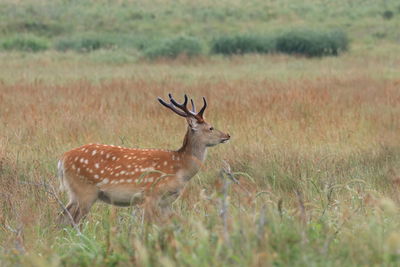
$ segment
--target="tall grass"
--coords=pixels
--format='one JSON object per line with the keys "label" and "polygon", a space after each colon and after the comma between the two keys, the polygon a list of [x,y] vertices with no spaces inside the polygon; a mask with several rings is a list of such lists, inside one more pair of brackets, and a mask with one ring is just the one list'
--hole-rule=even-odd
{"label": "tall grass", "polygon": [[[400,98],[397,79],[389,76],[392,70],[389,63],[372,56],[359,61],[349,58],[310,61],[277,56],[198,62],[193,65],[174,63],[139,63],[102,69],[101,64],[70,60],[52,62],[42,56],[29,59],[29,69],[12,72],[16,78],[0,84],[0,261],[3,266],[24,265],[109,266],[133,264],[139,266],[165,265],[216,266],[234,265],[241,266],[322,266],[397,265],[399,260],[399,156]],[[231,134],[232,142],[211,149],[205,165],[173,207],[176,215],[163,225],[143,223],[141,208],[114,208],[97,202],[79,234],[72,228],[59,228],[55,219],[60,208],[49,185],[57,189],[56,168],[57,158],[62,152],[85,143],[96,142],[134,147],[179,148],[185,129],[185,120],[163,108],[155,99],[171,91],[176,95],[187,93],[197,99],[205,95],[210,103],[205,115],[214,126]],[[230,165],[232,174],[241,185],[234,184],[220,169],[226,168],[223,159]],[[60,77],[70,68],[75,78],[52,80],[53,76]],[[282,80],[280,72],[264,72],[271,69],[270,64],[276,69],[290,69]],[[360,68],[366,61],[381,68]],[[43,70],[51,72],[50,76],[39,76]],[[87,80],[95,74],[101,76],[96,80]],[[224,70],[219,77],[215,76],[216,70]],[[80,66],[75,73],[74,63]],[[30,74],[37,79],[29,80]],[[297,73],[299,65],[303,72]]]}

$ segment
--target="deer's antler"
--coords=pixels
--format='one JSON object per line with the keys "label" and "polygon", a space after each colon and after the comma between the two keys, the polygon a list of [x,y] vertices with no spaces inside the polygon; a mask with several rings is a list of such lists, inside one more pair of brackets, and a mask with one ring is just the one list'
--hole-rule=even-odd
{"label": "deer's antler", "polygon": [[205,97],[203,97],[203,102],[204,102],[203,106],[199,112],[197,114],[196,111],[194,101],[191,99],[192,110],[190,111],[187,106],[188,101],[188,97],[185,93],[184,98],[184,102],[181,104],[179,103],[173,98],[171,93],[168,94],[170,101],[170,103],[168,103],[159,97],[158,98],[158,99],[161,104],[175,112],[177,114],[183,117],[190,117],[188,116],[194,117],[200,122],[204,121],[203,114],[207,106],[207,103]]}

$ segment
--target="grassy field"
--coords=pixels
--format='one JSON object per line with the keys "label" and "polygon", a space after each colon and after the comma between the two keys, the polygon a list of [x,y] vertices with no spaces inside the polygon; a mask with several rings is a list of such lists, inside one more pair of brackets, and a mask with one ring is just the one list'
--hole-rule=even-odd
{"label": "grassy field", "polygon": [[49,49],[80,49],[84,46],[97,46],[119,51],[119,55],[113,57],[113,61],[124,62],[134,60],[147,48],[158,44],[164,40],[181,36],[192,36],[202,44],[204,54],[210,49],[209,42],[215,38],[240,34],[277,35],[293,28],[316,29],[324,30],[333,29],[340,29],[348,34],[352,42],[371,48],[382,42],[398,42],[400,36],[398,30],[400,26],[400,5],[397,0],[340,0],[336,1],[322,0],[305,0],[300,2],[291,0],[269,1],[221,0],[223,1],[206,0],[201,2],[190,0],[160,0],[140,1],[122,0],[118,1],[100,0],[67,1],[63,0],[26,0],[22,1],[4,0],[0,2],[0,49],[6,47],[12,48],[7,43],[16,37],[40,39],[39,44]]}
{"label": "grassy field", "polygon": [[[14,10],[15,1],[3,1],[0,6],[0,29],[3,37],[24,33],[27,28],[16,28],[17,20],[40,18],[50,25],[56,24],[60,15],[66,16],[65,30],[54,33],[33,32],[53,42],[59,38],[87,32],[121,32],[121,36],[127,36],[136,31],[147,39],[185,33],[209,38],[222,32],[242,32],[251,24],[260,31],[300,25],[312,25],[346,27],[352,41],[350,51],[338,57],[309,58],[284,55],[206,56],[191,59],[148,61],[140,59],[135,51],[101,49],[92,53],[58,52],[51,49],[38,53],[0,51],[0,266],[279,266],[397,266],[400,262],[400,48],[396,31],[400,16],[396,1],[304,1],[302,5],[289,1],[265,1],[261,8],[241,1],[174,1],[165,6],[153,1],[53,1],[66,8],[63,14],[53,2],[44,1],[21,1]],[[232,137],[230,143],[210,149],[205,166],[191,181],[187,190],[173,206],[176,215],[166,224],[145,224],[140,208],[117,208],[97,202],[80,230],[59,227],[55,221],[60,208],[57,197],[66,203],[66,196],[52,189],[58,187],[56,168],[58,158],[63,152],[86,143],[102,143],[144,148],[179,149],[185,130],[185,121],[162,107],[156,100],[157,96],[165,96],[169,91],[178,96],[186,93],[198,100],[205,95],[210,103],[205,116],[217,128],[230,133]],[[239,181],[240,186],[231,182],[221,170],[226,170],[226,164],[230,164],[231,172]],[[137,23],[125,22],[123,14],[139,13]],[[393,9],[394,18],[384,20],[382,13]],[[10,9],[17,14],[31,12],[31,16],[11,16]],[[270,21],[265,19],[262,10],[269,10]],[[118,28],[103,27],[100,21]],[[384,31],[386,35],[373,35],[377,31]],[[217,29],[208,36],[209,28]]]}

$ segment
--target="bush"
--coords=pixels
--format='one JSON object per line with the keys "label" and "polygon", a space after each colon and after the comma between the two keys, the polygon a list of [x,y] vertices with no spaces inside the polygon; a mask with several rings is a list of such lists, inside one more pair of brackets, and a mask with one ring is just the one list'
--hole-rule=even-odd
{"label": "bush", "polygon": [[82,37],[78,37],[58,40],[55,45],[55,49],[61,51],[66,51],[71,50],[79,52],[89,52],[100,49],[105,49],[113,47],[115,45],[113,41],[101,37],[95,36],[84,36]]}
{"label": "bush", "polygon": [[211,52],[217,54],[231,55],[234,54],[257,53],[272,53],[275,49],[275,42],[273,38],[267,36],[255,35],[244,35],[242,36],[224,36],[213,40],[211,46]]}
{"label": "bush", "polygon": [[12,21],[6,21],[3,25],[4,30],[7,32],[12,32],[27,33],[35,35],[42,36],[50,37],[60,35],[68,30],[66,23],[48,21],[44,22],[41,22],[36,19],[24,18],[17,18],[16,21],[10,20]]}
{"label": "bush", "polygon": [[36,52],[46,50],[49,48],[48,42],[45,40],[34,36],[26,35],[24,36],[16,36],[5,40],[1,43],[1,47],[6,50],[16,50],[21,51]]}
{"label": "bush", "polygon": [[333,55],[336,56],[341,52],[347,50],[349,41],[345,33],[341,31],[335,31],[323,32],[308,30],[292,30],[294,31],[287,32],[278,37],[276,41],[276,47],[277,51],[284,53],[291,54],[298,54],[305,55],[311,57],[317,57]]}
{"label": "bush", "polygon": [[197,39],[193,37],[185,37],[184,36],[180,37],[171,39],[167,39],[144,50],[144,55],[148,58],[153,59],[162,57],[167,58],[175,58],[182,54],[190,57],[199,56],[202,52],[202,47],[201,42]]}
{"label": "bush", "polygon": [[387,20],[389,20],[393,18],[394,14],[394,12],[390,10],[385,10],[382,15],[383,18]]}

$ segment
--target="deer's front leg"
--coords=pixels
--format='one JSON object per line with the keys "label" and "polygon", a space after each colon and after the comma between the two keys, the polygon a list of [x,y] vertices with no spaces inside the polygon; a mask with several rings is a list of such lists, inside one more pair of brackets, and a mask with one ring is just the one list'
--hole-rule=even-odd
{"label": "deer's front leg", "polygon": [[144,208],[145,220],[147,221],[164,222],[176,214],[174,212],[172,209],[172,203],[180,196],[180,191],[176,190],[177,191],[168,191],[161,195],[155,195],[146,197],[144,204]]}

